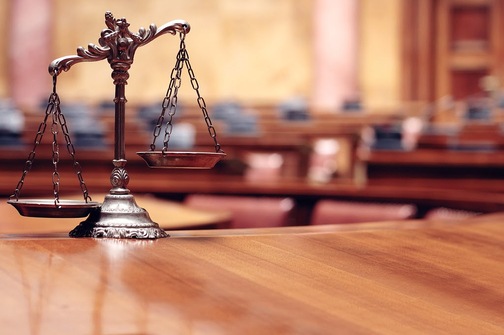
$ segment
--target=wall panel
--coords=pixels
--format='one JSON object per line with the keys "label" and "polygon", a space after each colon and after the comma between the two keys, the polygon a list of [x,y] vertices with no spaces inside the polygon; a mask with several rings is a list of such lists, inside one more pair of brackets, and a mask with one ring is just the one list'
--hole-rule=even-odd
{"label": "wall panel", "polygon": [[[8,28],[9,22],[8,18],[9,6],[9,2],[6,0],[0,0],[0,36],[4,36],[0,40],[0,50],[6,50],[8,43],[8,39],[4,37],[8,35]],[[9,95],[7,84],[8,84],[7,58],[4,56],[0,56],[0,98],[5,97]],[[4,54],[6,53],[2,52]]]}
{"label": "wall panel", "polygon": [[361,0],[360,50],[359,71],[360,88],[366,104],[371,110],[390,110],[401,106],[401,68],[400,64],[401,48],[401,28],[400,24],[401,6],[401,0]]}
{"label": "wall panel", "polygon": [[[56,0],[56,16],[54,30],[54,57],[73,53],[76,47],[91,42],[96,44],[100,31],[104,28],[103,17],[105,11],[110,10],[118,17],[125,16],[131,24],[130,29],[136,32],[139,27],[154,23],[160,25],[173,19],[185,19],[191,24],[192,30],[186,40],[193,67],[205,97],[211,100],[236,99],[258,103],[276,102],[279,98],[308,94],[311,83],[311,5],[309,0],[258,0],[245,2],[229,0],[201,0],[179,1],[151,0],[147,1],[129,0],[125,6],[125,1],[113,0],[97,2]],[[164,36],[138,50],[127,89],[127,96],[130,102],[144,102],[161,101],[168,84],[170,70],[174,63],[178,45],[178,37]],[[78,64],[65,77],[61,92],[70,99],[110,99],[114,93],[107,64]],[[181,91],[181,98],[186,99],[193,98],[188,81]]]}

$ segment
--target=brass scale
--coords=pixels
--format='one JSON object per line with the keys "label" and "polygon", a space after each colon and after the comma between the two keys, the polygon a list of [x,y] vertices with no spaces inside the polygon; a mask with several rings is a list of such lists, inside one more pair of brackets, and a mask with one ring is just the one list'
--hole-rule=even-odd
{"label": "brass scale", "polygon": [[[49,97],[44,119],[40,124],[34,143],[34,147],[30,153],[20,180],[8,203],[14,206],[21,215],[35,217],[70,218],[88,217],[68,234],[73,237],[157,239],[170,236],[159,225],[151,220],[147,211],[137,205],[133,196],[127,188],[129,177],[125,167],[127,161],[125,157],[125,86],[129,77],[128,71],[132,63],[137,48],[146,44],[164,34],[180,35],[180,47],[157,123],[153,132],[153,139],[150,150],[136,153],[152,168],[210,169],[225,156],[217,140],[216,132],[208,114],[206,104],[199,91],[199,85],[194,75],[185,45],[185,36],[190,30],[189,24],[181,20],[171,21],[158,28],[152,23],[148,29],[140,28],[137,34],[129,30],[129,24],[125,18],[116,19],[111,12],[105,12],[105,23],[107,28],[102,31],[99,40],[99,46],[90,43],[87,49],[79,47],[76,55],[62,57],[55,60],[49,65],[49,72],[53,79],[53,90]],[[93,201],[88,193],[69,133],[65,118],[61,111],[59,97],[56,90],[57,77],[76,63],[100,61],[106,59],[110,64],[115,87],[114,158],[110,180],[112,187],[102,203]],[[177,108],[177,95],[184,66],[189,74],[192,86],[197,95],[197,101],[210,135],[214,142],[216,152],[188,152],[167,150],[173,125],[172,120]],[[53,189],[54,199],[19,199],[24,180],[32,165],[37,147],[49,122],[53,137]],[[67,150],[71,157],[83,195],[84,201],[59,199],[59,174],[57,168],[59,159],[58,128],[65,137]],[[156,150],[156,139],[160,134],[164,126],[163,149]]]}

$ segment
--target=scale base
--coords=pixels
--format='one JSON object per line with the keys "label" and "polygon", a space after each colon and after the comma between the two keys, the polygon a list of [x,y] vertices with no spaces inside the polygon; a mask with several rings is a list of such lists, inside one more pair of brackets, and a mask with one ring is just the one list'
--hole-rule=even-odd
{"label": "scale base", "polygon": [[147,211],[137,205],[132,194],[108,194],[100,208],[92,212],[86,220],[82,222],[69,233],[70,237],[116,238],[125,239],[154,239],[168,237],[170,236],[156,223],[151,220]]}

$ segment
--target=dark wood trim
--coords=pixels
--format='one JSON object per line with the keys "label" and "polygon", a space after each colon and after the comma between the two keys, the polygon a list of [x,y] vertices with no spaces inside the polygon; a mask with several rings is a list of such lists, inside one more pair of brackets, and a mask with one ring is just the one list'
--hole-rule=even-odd
{"label": "dark wood trim", "polygon": [[406,0],[402,2],[402,64],[403,72],[402,85],[403,89],[402,94],[403,101],[430,101],[434,100],[435,82],[433,78],[434,72],[434,63],[435,45],[433,35],[435,30],[434,9],[433,0]]}

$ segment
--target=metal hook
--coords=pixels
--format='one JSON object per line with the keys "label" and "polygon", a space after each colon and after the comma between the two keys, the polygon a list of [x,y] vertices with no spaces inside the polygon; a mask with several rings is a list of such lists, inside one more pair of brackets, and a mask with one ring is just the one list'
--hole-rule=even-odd
{"label": "metal hook", "polygon": [[57,73],[54,73],[53,76],[53,94],[56,94],[57,77]]}

